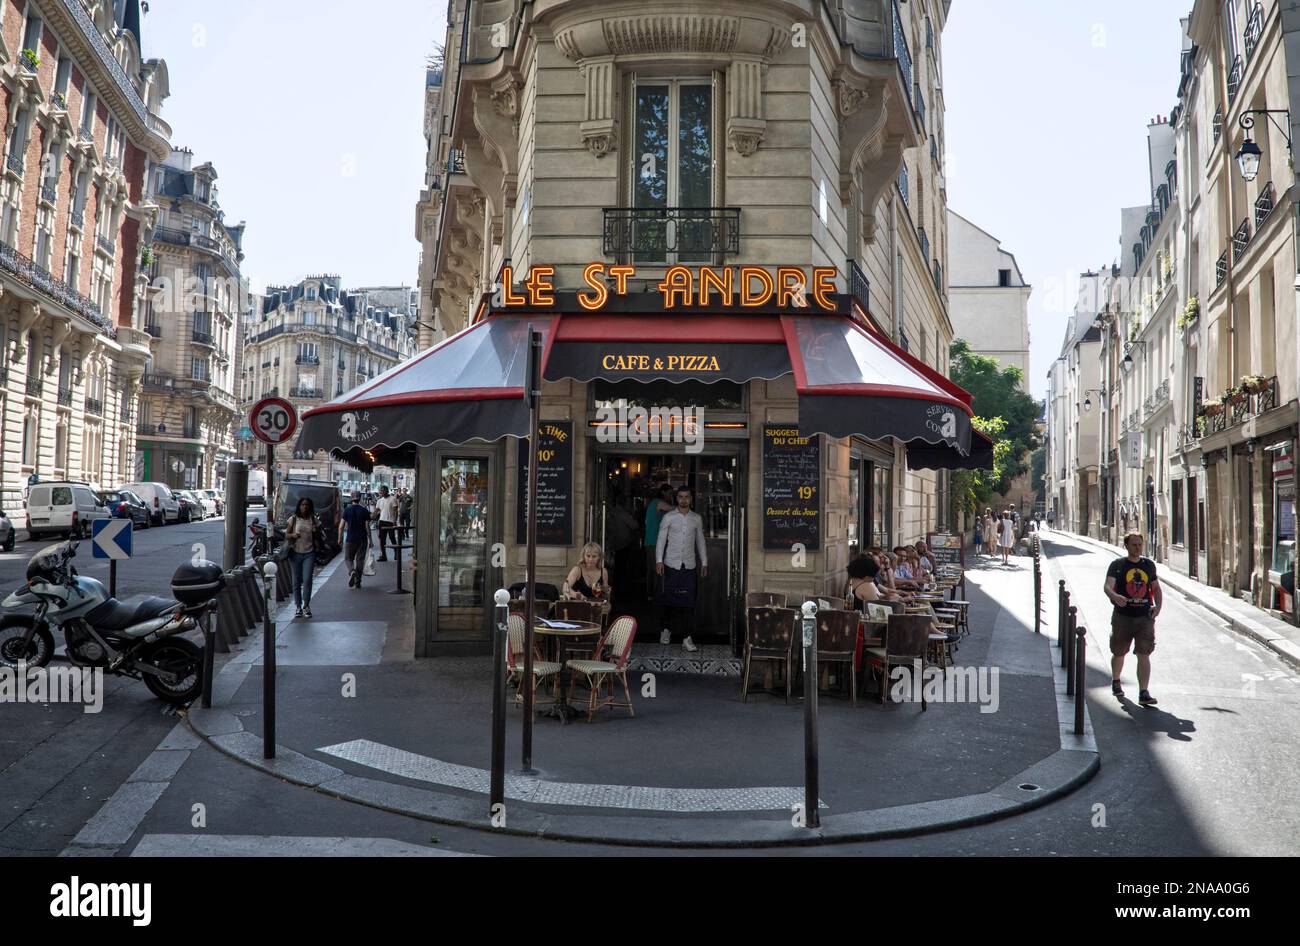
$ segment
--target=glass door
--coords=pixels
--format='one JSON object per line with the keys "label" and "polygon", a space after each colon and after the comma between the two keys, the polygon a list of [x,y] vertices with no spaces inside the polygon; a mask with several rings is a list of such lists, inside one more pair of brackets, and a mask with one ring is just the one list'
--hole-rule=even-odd
{"label": "glass door", "polygon": [[485,633],[485,618],[489,597],[488,578],[489,560],[489,480],[490,462],[487,457],[467,457],[445,456],[440,466],[438,491],[439,509],[437,620],[438,635],[457,634],[480,636]]}
{"label": "glass door", "polygon": [[702,518],[709,574],[701,580],[696,612],[696,625],[699,636],[709,640],[725,640],[734,646],[737,640],[737,629],[740,616],[737,602],[743,602],[742,581],[743,530],[739,518],[744,507],[738,492],[741,480],[739,456],[733,455],[704,455],[694,458],[691,480],[696,511]]}

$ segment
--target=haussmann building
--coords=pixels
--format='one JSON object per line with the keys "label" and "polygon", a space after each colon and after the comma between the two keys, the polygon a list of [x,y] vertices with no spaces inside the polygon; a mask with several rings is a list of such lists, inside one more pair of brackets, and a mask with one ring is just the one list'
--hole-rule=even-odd
{"label": "haussmann building", "polygon": [[300,444],[365,468],[374,463],[415,467],[417,522],[414,577],[418,656],[482,652],[489,648],[492,592],[525,579],[524,484],[529,416],[523,397],[531,327],[542,338],[537,580],[559,585],[589,539],[607,548],[615,612],[638,616],[642,636],[657,635],[644,539],[645,507],[663,483],[689,486],[705,526],[709,572],[700,585],[695,640],[739,649],[746,591],[842,597],[848,560],[862,548],[913,541],[950,526],[951,470],[991,465],[992,445],[972,429],[969,396],[946,378],[949,342],[940,42],[947,2],[504,2],[456,3],[451,4],[444,71],[429,73],[429,178],[416,210],[425,252],[422,269],[420,355],[305,415]]}

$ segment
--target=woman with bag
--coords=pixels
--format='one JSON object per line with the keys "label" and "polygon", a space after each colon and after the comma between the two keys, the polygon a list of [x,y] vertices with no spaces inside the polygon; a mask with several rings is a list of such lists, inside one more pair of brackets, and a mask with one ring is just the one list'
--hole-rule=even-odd
{"label": "woman with bag", "polygon": [[1016,537],[1016,530],[1014,521],[1011,515],[1010,509],[1004,511],[998,522],[998,533],[1003,565],[1010,564],[1008,559],[1011,551],[1015,547]]}
{"label": "woman with bag", "polygon": [[322,527],[314,511],[314,505],[311,499],[304,497],[299,502],[286,530],[286,540],[290,548],[289,563],[292,570],[294,598],[296,609],[295,618],[312,618],[310,604],[317,545],[323,541]]}

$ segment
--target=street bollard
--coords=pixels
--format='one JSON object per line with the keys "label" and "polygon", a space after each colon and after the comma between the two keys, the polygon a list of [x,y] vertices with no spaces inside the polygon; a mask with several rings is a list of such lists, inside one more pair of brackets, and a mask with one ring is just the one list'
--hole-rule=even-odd
{"label": "street bollard", "polygon": [[265,583],[265,607],[263,627],[264,641],[263,668],[263,728],[264,758],[270,759],[275,757],[275,707],[276,635],[274,615],[275,610],[272,600],[275,578],[278,570],[275,562],[271,561],[264,566],[264,574],[268,580]]}
{"label": "street bollard", "polygon": [[389,592],[391,594],[409,594],[411,593],[403,588],[402,580],[403,576],[402,557],[402,552],[403,546],[399,539],[394,545],[394,550],[396,558],[397,582],[397,588]]}
{"label": "street bollard", "polygon": [[500,589],[494,593],[495,613],[495,624],[492,653],[493,667],[493,686],[491,732],[491,767],[489,809],[489,817],[496,815],[496,806],[504,803],[506,694],[506,643],[508,634],[509,604],[510,597],[508,589]]}
{"label": "street bollard", "polygon": [[236,570],[237,578],[234,591],[241,601],[241,615],[247,628],[255,628],[259,619],[259,610],[256,602],[257,594],[254,586],[255,582],[248,566],[242,566]]}
{"label": "street bollard", "polygon": [[265,606],[266,600],[272,598],[272,595],[267,593],[267,586],[274,587],[274,581],[268,582],[264,579],[259,585],[257,569],[249,567],[246,571],[245,592],[248,597],[252,616],[255,623],[264,619],[267,610]]}
{"label": "street bollard", "polygon": [[1069,615],[1063,650],[1067,658],[1065,663],[1066,677],[1066,696],[1072,696],[1074,692],[1074,649],[1072,645],[1077,625],[1077,606],[1070,605]]}
{"label": "street bollard", "polygon": [[216,598],[213,619],[215,624],[213,636],[219,653],[230,653],[230,647],[238,642],[238,635],[233,633],[233,625],[228,616],[227,612],[229,607],[227,590],[223,589]]}
{"label": "street bollard", "polygon": [[1066,620],[1066,605],[1068,594],[1065,587],[1065,582],[1062,578],[1058,583],[1058,604],[1057,635],[1056,644],[1061,647],[1062,633]]}
{"label": "street bollard", "polygon": [[809,828],[820,828],[819,797],[819,770],[817,721],[818,677],[816,638],[816,620],[817,604],[807,600],[802,606],[805,745],[805,779],[804,810],[805,826]]}
{"label": "street bollard", "polygon": [[[204,650],[201,707],[207,709],[212,707],[212,690],[214,671],[215,648],[218,636],[214,633],[213,620],[217,610],[217,603],[214,599],[205,607],[202,618],[202,628],[204,639]],[[230,653],[229,649],[222,640],[222,653]]]}
{"label": "street bollard", "polygon": [[1075,685],[1075,705],[1074,734],[1079,735],[1084,735],[1085,685],[1086,657],[1086,628],[1080,627],[1076,630],[1077,638],[1077,652],[1075,658],[1075,669],[1077,678]]}
{"label": "street bollard", "polygon": [[248,633],[250,624],[247,612],[247,604],[240,590],[240,585],[243,580],[242,565],[232,570],[227,577],[227,586],[225,590],[229,606],[228,613],[230,624],[237,632],[237,636],[241,637]]}
{"label": "street bollard", "polygon": [[1061,649],[1060,667],[1064,668],[1068,666],[1069,641],[1071,637],[1070,628],[1070,593],[1066,590],[1064,601],[1065,605],[1057,635],[1057,644]]}
{"label": "street bollard", "polygon": [[275,585],[276,592],[275,597],[276,602],[280,603],[288,600],[292,597],[293,591],[291,570],[287,568],[281,568],[277,570]]}

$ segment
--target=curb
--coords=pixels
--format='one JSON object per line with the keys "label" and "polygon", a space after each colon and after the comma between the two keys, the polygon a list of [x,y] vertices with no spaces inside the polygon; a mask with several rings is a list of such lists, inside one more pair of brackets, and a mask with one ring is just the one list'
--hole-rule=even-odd
{"label": "curb", "polygon": [[[1300,644],[1271,630],[1264,625],[1248,620],[1224,607],[1207,600],[1198,593],[1198,589],[1208,587],[1191,579],[1167,565],[1162,565],[1163,573],[1159,579],[1176,590],[1186,599],[1194,602],[1228,624],[1235,633],[1247,637],[1268,648],[1294,668],[1300,669]],[[1067,532],[1059,532],[1063,537],[1085,543],[1107,552],[1123,554],[1125,550],[1095,538]]]}

